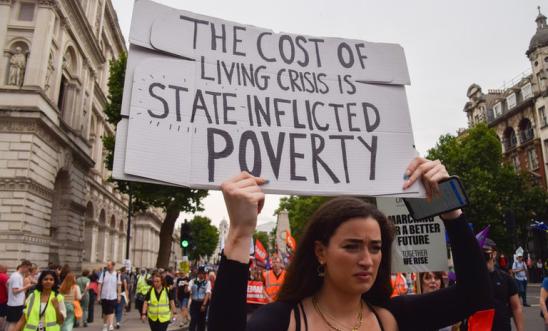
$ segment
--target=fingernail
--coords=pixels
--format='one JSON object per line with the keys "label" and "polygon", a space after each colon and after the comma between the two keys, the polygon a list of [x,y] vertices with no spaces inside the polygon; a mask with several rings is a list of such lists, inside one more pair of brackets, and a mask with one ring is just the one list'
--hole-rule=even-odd
{"label": "fingernail", "polygon": [[406,173],[408,172],[406,172],[403,177],[404,180],[408,180],[409,179],[409,175]]}
{"label": "fingernail", "polygon": [[263,185],[268,184],[270,181],[271,180],[265,179]]}

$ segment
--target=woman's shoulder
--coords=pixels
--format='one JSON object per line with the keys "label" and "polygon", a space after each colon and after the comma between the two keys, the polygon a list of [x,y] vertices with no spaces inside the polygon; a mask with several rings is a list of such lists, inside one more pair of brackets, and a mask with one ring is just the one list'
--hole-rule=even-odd
{"label": "woman's shoulder", "polygon": [[374,311],[378,317],[380,323],[382,324],[383,330],[387,331],[398,330],[398,325],[394,316],[388,309],[382,307],[376,306],[371,306]]}

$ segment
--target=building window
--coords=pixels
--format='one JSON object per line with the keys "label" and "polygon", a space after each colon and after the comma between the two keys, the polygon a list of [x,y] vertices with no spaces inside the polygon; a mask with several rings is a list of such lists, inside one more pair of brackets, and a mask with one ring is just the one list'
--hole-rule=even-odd
{"label": "building window", "polygon": [[530,141],[535,138],[534,137],[534,133],[531,122],[528,118],[523,118],[519,124],[520,143],[523,144]]}
{"label": "building window", "polygon": [[35,5],[34,3],[28,3],[22,2],[20,5],[18,20],[23,21],[33,21],[34,17],[34,13]]}
{"label": "building window", "polygon": [[545,88],[545,78],[543,72],[538,72],[537,74],[537,78],[539,82],[539,86],[541,91],[543,91]]}
{"label": "building window", "polygon": [[514,130],[512,127],[508,127],[505,131],[503,137],[503,141],[504,151],[507,152],[517,146],[517,138]]}
{"label": "building window", "polygon": [[[548,139],[545,139],[544,142],[544,149],[546,153],[547,156],[548,154]],[[545,161],[546,163],[546,160]]]}
{"label": "building window", "polygon": [[525,100],[533,96],[532,90],[532,86],[531,83],[528,83],[522,87],[521,90],[522,95],[523,99],[524,100]]}
{"label": "building window", "polygon": [[548,119],[546,115],[545,108],[544,106],[543,106],[538,109],[539,120],[541,127],[544,127],[548,125]]}
{"label": "building window", "polygon": [[538,164],[538,157],[535,149],[533,148],[531,149],[529,149],[527,153],[528,157],[529,168],[530,170],[534,170],[538,169],[539,165]]}
{"label": "building window", "polygon": [[496,104],[493,107],[494,114],[494,118],[497,118],[501,116],[502,114],[502,105],[500,102]]}
{"label": "building window", "polygon": [[516,95],[517,94],[513,93],[506,98],[507,106],[509,110],[516,106],[517,102]]}
{"label": "building window", "polygon": [[519,172],[520,166],[519,156],[518,155],[514,155],[512,158],[512,164],[515,170]]}

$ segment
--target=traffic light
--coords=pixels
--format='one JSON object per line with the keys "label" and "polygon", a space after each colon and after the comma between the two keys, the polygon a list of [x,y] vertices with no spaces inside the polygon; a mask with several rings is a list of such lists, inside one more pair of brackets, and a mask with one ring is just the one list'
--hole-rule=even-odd
{"label": "traffic light", "polygon": [[192,239],[191,235],[190,226],[187,222],[186,219],[182,225],[181,224],[180,235],[180,245],[183,250],[183,255],[186,255],[188,247],[189,247]]}

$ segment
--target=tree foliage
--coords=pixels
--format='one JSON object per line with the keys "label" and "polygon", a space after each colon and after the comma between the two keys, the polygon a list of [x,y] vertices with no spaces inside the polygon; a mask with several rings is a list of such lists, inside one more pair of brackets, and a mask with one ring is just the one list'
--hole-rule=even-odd
{"label": "tree foliage", "polygon": [[207,217],[196,215],[189,223],[192,240],[190,244],[189,257],[192,260],[196,260],[202,257],[208,257],[213,254],[217,246],[219,238],[219,233],[217,228],[211,224],[211,220]]}
{"label": "tree foliage", "polygon": [[296,196],[292,195],[292,196],[281,198],[279,206],[276,212],[287,210],[291,229],[292,236],[298,241],[303,230],[306,224],[314,212],[326,201],[330,199],[329,197],[317,196]]}
{"label": "tree foliage", "polygon": [[[546,216],[548,196],[542,188],[535,184],[531,174],[524,172],[516,172],[514,168],[503,163],[503,157],[500,142],[494,130],[489,128],[483,123],[468,130],[464,135],[457,137],[450,135],[441,136],[435,147],[429,150],[427,157],[431,159],[439,159],[444,163],[450,173],[460,177],[470,200],[470,205],[465,209],[477,232],[487,225],[491,226],[490,235],[502,249],[508,252],[516,247],[512,244],[523,245],[527,242],[528,227],[531,219]],[[515,231],[504,224],[505,214],[511,214],[515,217],[516,223]]]}
{"label": "tree foliage", "polygon": [[[160,208],[164,211],[165,215],[160,232],[160,244],[156,266],[166,268],[169,263],[172,242],[171,240],[176,221],[179,216],[180,212],[194,212],[203,210],[201,203],[202,199],[207,196],[207,191],[163,185],[113,180],[116,184],[118,190],[127,194],[131,193],[133,212],[145,211],[150,208]],[[110,73],[108,85],[109,91],[108,101],[104,111],[109,123],[115,126],[121,119],[121,108],[127,58],[127,54],[122,54],[119,58],[110,62]],[[105,162],[108,169],[112,171],[115,140],[115,136],[107,135],[102,137],[106,154]]]}

